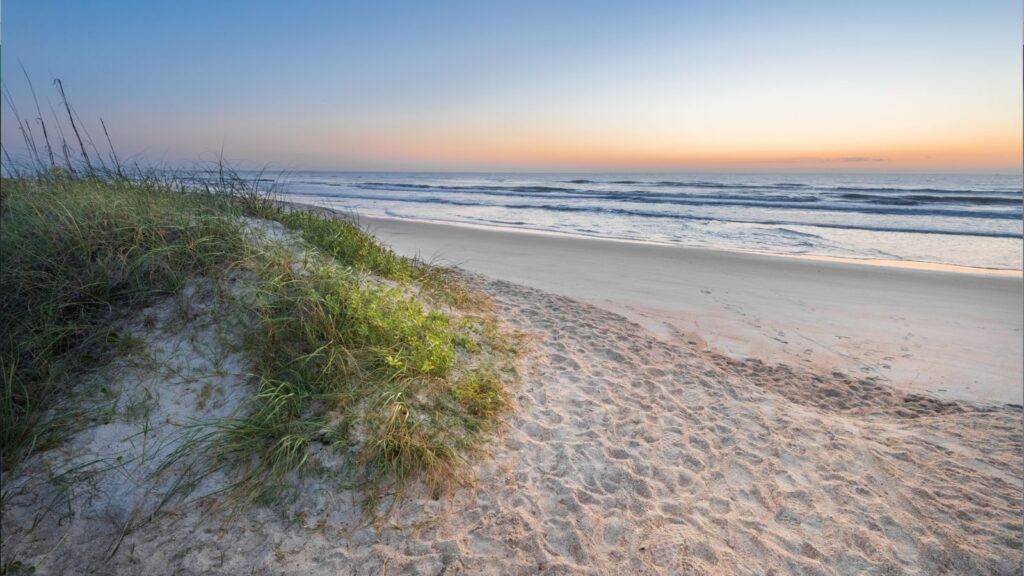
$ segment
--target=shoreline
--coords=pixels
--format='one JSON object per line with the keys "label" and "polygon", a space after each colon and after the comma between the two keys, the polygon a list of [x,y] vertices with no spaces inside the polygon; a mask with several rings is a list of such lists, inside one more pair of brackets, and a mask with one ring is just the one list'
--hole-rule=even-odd
{"label": "shoreline", "polygon": [[[1024,261],[1019,257],[1001,258],[997,261],[977,261],[977,258],[959,257],[946,261],[931,261],[927,259],[913,259],[914,255],[873,254],[871,250],[864,251],[865,246],[860,244],[860,254],[830,254],[828,249],[812,250],[808,253],[752,249],[744,245],[702,245],[699,240],[690,239],[690,243],[640,238],[613,237],[600,234],[593,230],[575,231],[559,231],[533,227],[524,221],[492,220],[478,222],[471,216],[467,219],[449,219],[442,217],[426,217],[422,214],[408,215],[396,215],[391,213],[389,208],[378,206],[375,201],[372,206],[350,207],[333,206],[329,196],[298,193],[283,195],[282,203],[316,207],[343,213],[355,213],[367,218],[433,223],[456,227],[572,238],[585,238],[615,242],[623,242],[665,246],[694,250],[709,250],[779,257],[819,259],[908,269],[1001,276],[1024,276]],[[897,233],[912,232],[941,237],[951,233],[942,231],[869,229],[879,233]],[[940,251],[917,254],[923,258],[942,259]],[[799,227],[803,225],[812,228],[819,224],[789,222]],[[1023,238],[1018,235],[1001,239],[1019,242]],[[981,233],[978,237],[968,235],[977,240],[989,236]],[[870,246],[877,252],[880,247],[876,242]],[[827,229],[829,224],[820,224]]]}
{"label": "shoreline", "polygon": [[874,377],[907,392],[925,393],[944,400],[1016,404],[1024,402],[1021,385],[1023,348],[1021,339],[1024,304],[1024,278],[1018,275],[952,272],[947,270],[881,266],[826,259],[778,256],[459,225],[359,216],[359,221],[398,253],[458,266],[469,271],[586,301],[635,321],[661,339],[694,341],[734,358],[752,358],[824,372],[838,371],[862,377]]}
{"label": "shoreline", "polygon": [[[809,254],[793,254],[738,250],[722,248],[687,245],[626,238],[616,238],[522,227],[480,224],[465,222],[406,218],[391,216],[365,216],[357,214],[357,221],[391,221],[430,224],[480,230],[539,235],[560,238],[575,238],[598,241],[656,246],[715,253],[740,254],[760,257],[831,262],[843,264],[926,271],[1017,278],[1024,278],[1024,269],[991,268],[911,260],[877,259]],[[339,209],[298,202],[285,202],[290,204],[327,210],[344,216],[347,212]]]}

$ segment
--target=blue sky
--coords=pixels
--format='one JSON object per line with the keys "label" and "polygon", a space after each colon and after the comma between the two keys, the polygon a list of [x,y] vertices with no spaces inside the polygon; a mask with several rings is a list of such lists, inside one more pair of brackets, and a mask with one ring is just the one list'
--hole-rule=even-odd
{"label": "blue sky", "polygon": [[[1019,1],[941,2],[555,2],[165,2],[8,0],[3,3],[3,79],[26,114],[29,104],[18,62],[25,64],[41,94],[53,99],[49,79],[60,76],[83,118],[104,117],[122,153],[171,164],[207,158],[221,148],[237,162],[295,168],[453,170],[533,169],[1016,170],[1021,156],[1021,6]],[[19,140],[4,109],[3,145],[15,150]]]}

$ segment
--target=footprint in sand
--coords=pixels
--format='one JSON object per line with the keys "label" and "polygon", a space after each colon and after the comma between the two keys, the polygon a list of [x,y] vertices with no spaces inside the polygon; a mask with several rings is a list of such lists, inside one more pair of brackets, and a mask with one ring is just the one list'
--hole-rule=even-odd
{"label": "footprint in sand", "polygon": [[746,316],[743,308],[732,304],[727,304],[722,308],[729,311],[734,312],[742,316]]}
{"label": "footprint in sand", "polygon": [[664,519],[660,519],[641,524],[629,540],[628,552],[633,562],[631,574],[709,574],[718,563],[718,559],[713,551],[704,543],[693,544],[686,526],[679,524],[665,523]]}

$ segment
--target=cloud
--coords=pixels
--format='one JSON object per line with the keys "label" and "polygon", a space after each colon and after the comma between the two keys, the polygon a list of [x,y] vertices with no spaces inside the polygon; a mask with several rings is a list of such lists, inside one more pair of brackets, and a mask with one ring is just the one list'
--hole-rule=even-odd
{"label": "cloud", "polygon": [[848,156],[850,157],[827,158],[820,161],[827,162],[859,163],[879,162],[883,162],[887,160],[886,158],[859,156]]}
{"label": "cloud", "polygon": [[784,158],[767,161],[772,163],[789,164],[805,164],[828,163],[873,163],[886,162],[890,159],[880,157],[862,156],[822,157],[814,157],[805,156],[801,157]]}

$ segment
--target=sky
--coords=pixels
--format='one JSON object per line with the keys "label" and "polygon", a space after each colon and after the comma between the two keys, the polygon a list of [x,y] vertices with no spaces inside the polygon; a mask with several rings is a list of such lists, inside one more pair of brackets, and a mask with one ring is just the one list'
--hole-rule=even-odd
{"label": "sky", "polygon": [[[1020,172],[1022,152],[1022,17],[1020,0],[779,1],[484,1],[266,2],[5,0],[2,5],[2,79],[24,116],[35,116],[21,65],[30,73],[48,116],[48,101],[58,104],[51,80],[60,77],[75,108],[96,136],[102,116],[121,154],[147,162],[178,164],[211,159],[221,152],[238,165],[288,169],[514,171],[803,171]],[[18,151],[22,139],[5,105],[0,136],[8,151]]]}

